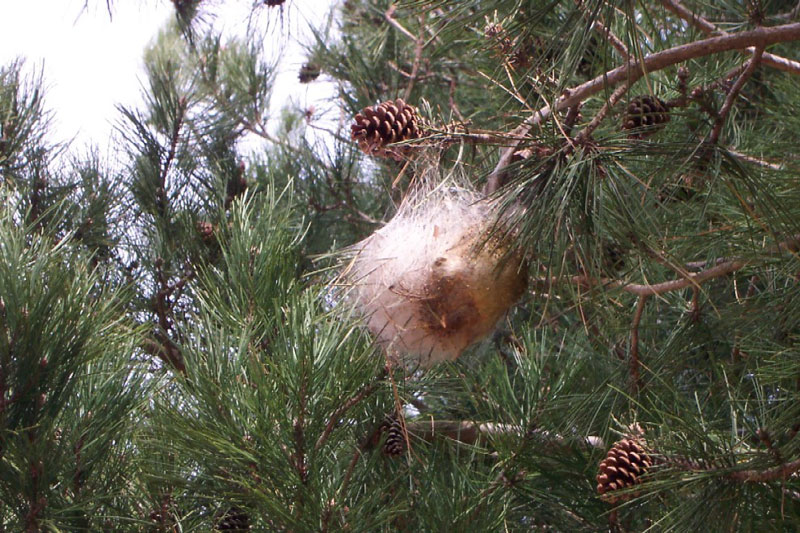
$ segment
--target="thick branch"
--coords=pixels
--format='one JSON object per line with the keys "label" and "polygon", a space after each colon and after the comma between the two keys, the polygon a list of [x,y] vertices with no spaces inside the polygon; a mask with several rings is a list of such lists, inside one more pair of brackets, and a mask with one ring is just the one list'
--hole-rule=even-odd
{"label": "thick branch", "polygon": [[774,481],[785,480],[800,470],[800,459],[763,471],[755,470],[747,470],[730,473],[728,477],[736,481],[743,482],[758,482],[760,483]]}
{"label": "thick branch", "polygon": [[[513,131],[512,135],[516,137],[525,136],[534,127],[549,119],[552,114],[577,104],[606,88],[625,82],[631,85],[647,73],[657,71],[687,60],[723,52],[757,46],[765,47],[776,43],[800,39],[800,22],[767,28],[759,28],[749,31],[714,37],[682,45],[649,55],[639,60],[632,60],[583,84],[565,92],[554,104],[545,106],[538,110]],[[501,180],[502,172],[510,162],[519,141],[512,141],[511,145],[504,150],[494,170],[490,175],[485,190],[487,194],[493,193],[502,185]]]}
{"label": "thick branch", "polygon": [[[661,0],[662,5],[668,10],[672,12],[699,29],[708,35],[718,34],[721,35],[728,35],[728,33],[720,30],[712,23],[701,16],[691,12],[679,2],[674,0]],[[788,59],[783,57],[768,53],[764,53],[762,60],[764,64],[787,72],[800,73],[800,62]],[[755,51],[755,48],[749,47],[743,52],[751,53]]]}
{"label": "thick branch", "polygon": [[147,353],[160,359],[169,366],[182,373],[186,372],[185,364],[181,353],[179,349],[171,340],[168,336],[159,331],[154,334],[155,339],[151,338],[146,338],[142,341],[141,348]]}

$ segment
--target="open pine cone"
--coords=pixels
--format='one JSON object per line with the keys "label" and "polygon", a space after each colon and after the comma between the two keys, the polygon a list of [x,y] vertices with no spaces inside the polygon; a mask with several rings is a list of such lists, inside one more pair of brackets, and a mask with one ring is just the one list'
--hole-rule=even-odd
{"label": "open pine cone", "polygon": [[387,101],[375,106],[365,108],[355,116],[351,129],[351,138],[357,141],[361,150],[370,155],[381,157],[391,157],[397,160],[410,153],[413,148],[407,145],[394,146],[390,144],[421,138],[423,134],[423,129],[415,108],[405,103],[403,99],[399,98],[393,101]]}
{"label": "open pine cone", "polygon": [[622,121],[622,129],[630,131],[629,137],[634,138],[643,138],[652,134],[665,125],[670,119],[669,108],[666,103],[654,96],[648,95],[641,95],[631,99],[629,103]]}
{"label": "open pine cone", "polygon": [[652,465],[652,461],[643,446],[643,441],[635,439],[624,439],[616,443],[609,451],[605,459],[600,463],[597,478],[597,491],[604,500],[612,504],[630,498],[631,494],[622,496],[614,494],[614,492],[640,483],[640,477],[645,474]]}

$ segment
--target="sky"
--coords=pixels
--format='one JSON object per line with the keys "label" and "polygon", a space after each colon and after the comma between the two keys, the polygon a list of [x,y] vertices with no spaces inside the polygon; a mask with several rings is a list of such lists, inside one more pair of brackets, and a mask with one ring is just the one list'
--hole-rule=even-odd
{"label": "sky", "polygon": [[[103,149],[109,145],[109,139],[120,116],[116,105],[135,106],[140,102],[143,76],[143,50],[158,32],[175,14],[170,0],[114,0],[110,17],[104,0],[0,0],[0,64],[5,65],[19,57],[24,57],[27,71],[42,71],[46,89],[45,104],[54,114],[54,141],[72,141],[73,145],[93,145]],[[332,86],[323,80],[304,85],[297,81],[297,72],[305,60],[302,43],[311,41],[307,24],[321,25],[334,0],[287,0],[284,8],[260,8],[259,24],[265,24],[267,57],[278,52],[281,61],[273,97],[274,105],[291,101],[306,108],[330,94]],[[211,11],[215,14],[214,27],[228,34],[243,33],[251,12],[252,0],[210,0]]]}

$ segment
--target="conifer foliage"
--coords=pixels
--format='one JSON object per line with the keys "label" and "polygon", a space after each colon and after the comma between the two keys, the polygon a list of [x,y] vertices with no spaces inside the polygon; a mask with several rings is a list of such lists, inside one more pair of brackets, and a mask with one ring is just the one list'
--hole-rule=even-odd
{"label": "conifer foliage", "polygon": [[[800,523],[800,168],[795,153],[800,140],[800,13],[794,0],[702,1],[510,0],[347,0],[333,3],[331,17],[316,21],[302,68],[291,77],[298,93],[312,84],[330,84],[329,115],[271,99],[278,67],[267,59],[265,39],[294,39],[295,0],[254,2],[246,34],[231,37],[214,27],[215,1],[174,1],[175,18],[144,52],[143,104],[119,109],[116,137],[107,154],[54,144],[43,74],[21,60],[0,67],[0,532],[91,531],[477,531],[791,531]],[[484,275],[511,270],[520,281],[512,307],[486,337],[459,347],[457,358],[428,368],[407,363],[355,305],[352,250],[405,208],[404,201],[438,189],[445,195],[464,190],[487,233],[469,233],[470,257],[492,257]],[[386,291],[422,310],[446,334],[461,310],[446,315],[424,294],[386,282]],[[443,235],[448,217],[418,216],[436,222],[399,237]],[[410,256],[400,263],[433,271]]]}

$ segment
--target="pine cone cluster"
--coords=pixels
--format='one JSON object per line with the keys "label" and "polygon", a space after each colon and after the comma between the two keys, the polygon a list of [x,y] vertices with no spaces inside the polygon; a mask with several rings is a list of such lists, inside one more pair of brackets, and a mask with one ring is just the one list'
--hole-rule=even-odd
{"label": "pine cone cluster", "polygon": [[605,459],[600,463],[597,478],[597,491],[603,499],[612,504],[630,497],[630,494],[622,496],[615,495],[614,492],[640,483],[640,478],[652,465],[652,461],[643,446],[643,441],[635,439],[624,439],[616,443],[609,451]]}
{"label": "pine cone cluster", "polygon": [[665,125],[670,119],[669,108],[666,103],[654,96],[648,95],[641,95],[631,99],[629,103],[622,121],[622,129],[631,131],[628,137],[635,138],[643,138],[650,135]]}
{"label": "pine cone cluster", "polygon": [[250,519],[247,513],[237,506],[233,506],[222,512],[218,513],[214,529],[218,531],[245,532],[250,530]]}
{"label": "pine cone cluster", "polygon": [[351,138],[358,142],[359,148],[367,154],[380,157],[391,157],[399,161],[414,149],[409,145],[395,146],[390,144],[421,138],[424,134],[422,122],[414,107],[404,102],[400,97],[393,101],[387,101],[375,106],[365,108],[355,116],[351,129]]}

